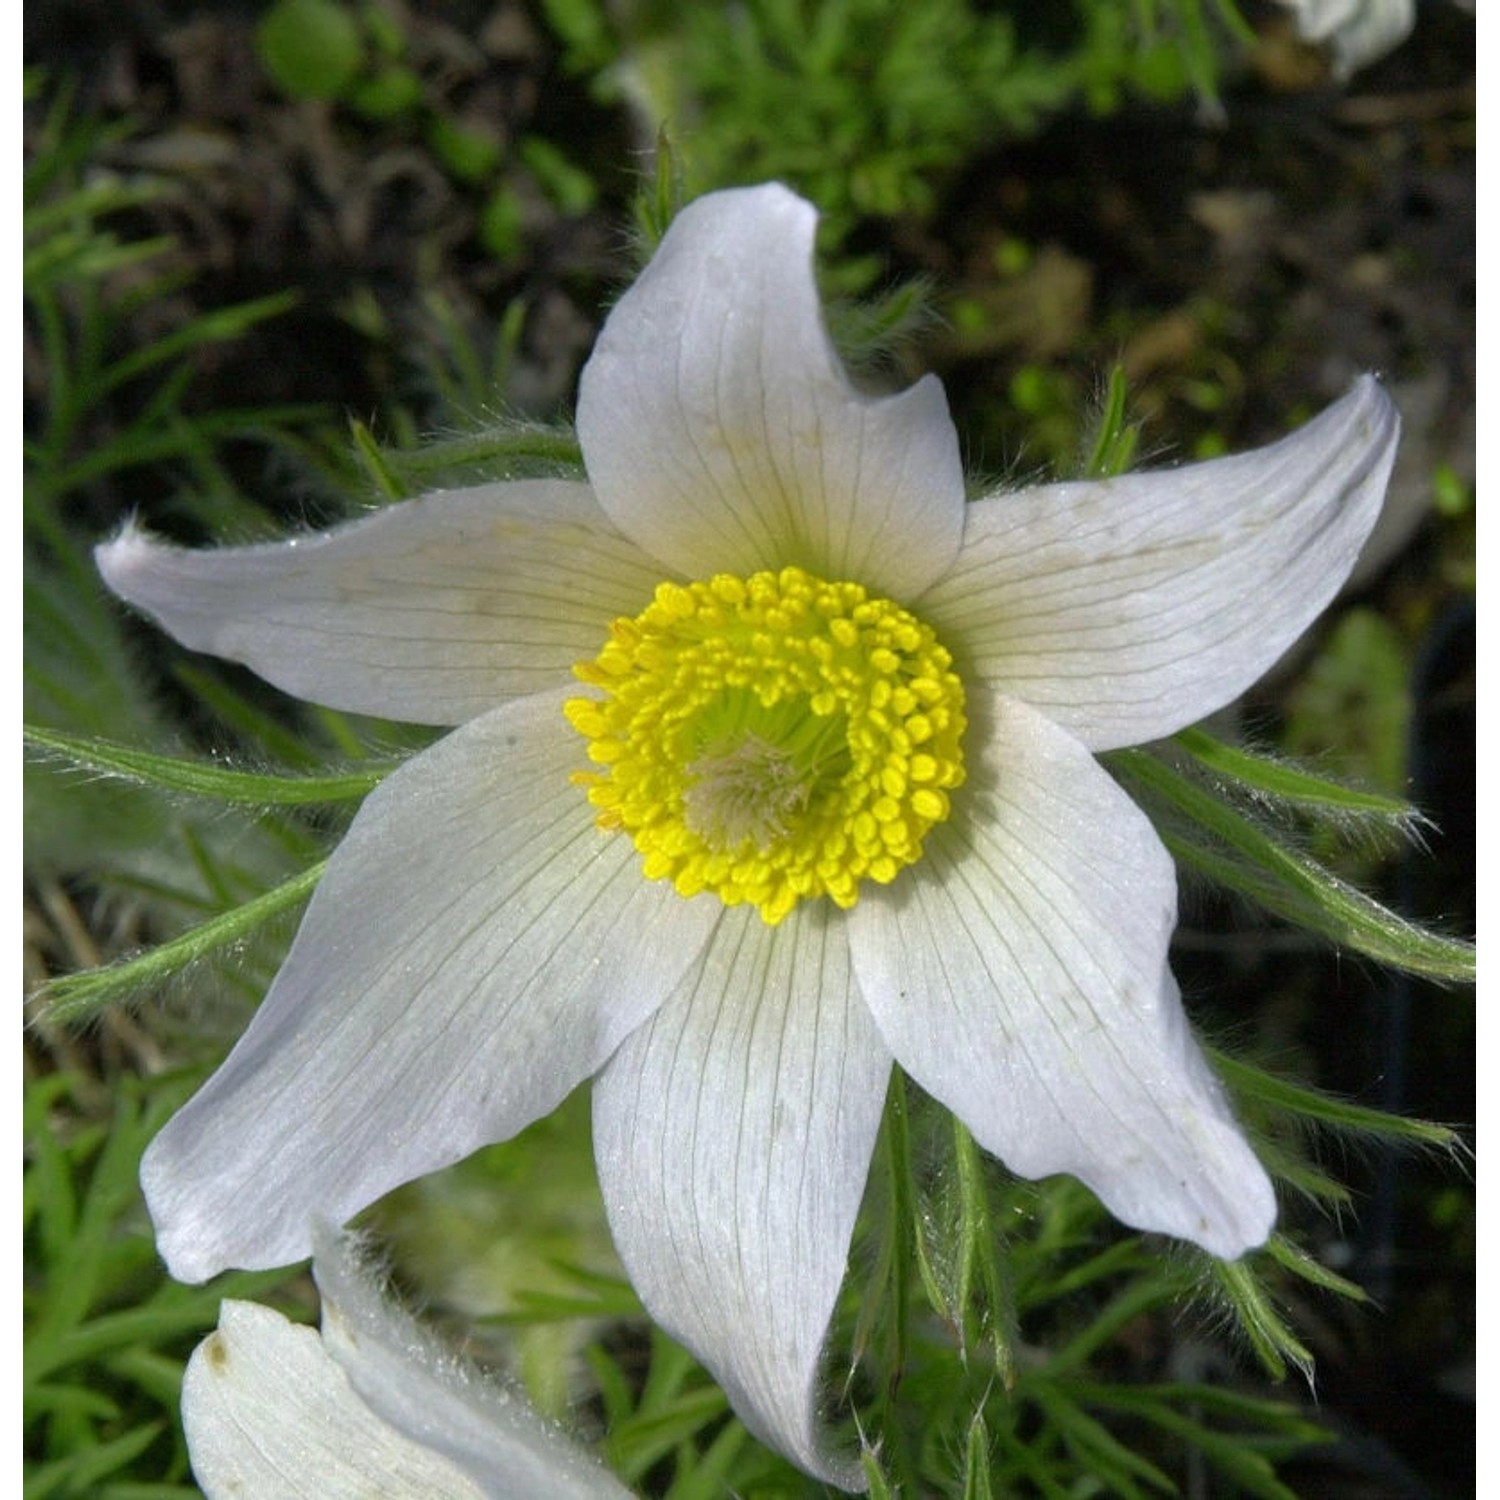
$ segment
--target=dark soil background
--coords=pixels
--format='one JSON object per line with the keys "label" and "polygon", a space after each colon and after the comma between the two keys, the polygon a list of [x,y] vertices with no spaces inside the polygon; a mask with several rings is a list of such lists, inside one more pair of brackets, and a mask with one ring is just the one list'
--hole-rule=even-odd
{"label": "dark soil background", "polygon": [[[1267,40],[1225,88],[1223,121],[1207,124],[1196,107],[1128,107],[1107,119],[1069,118],[969,162],[947,186],[932,222],[860,224],[852,245],[934,278],[941,295],[984,316],[949,321],[917,353],[943,376],[975,467],[1026,473],[1050,456],[1033,434],[1070,400],[1087,405],[1112,360],[1124,367],[1152,456],[1186,455],[1209,433],[1238,448],[1266,440],[1342,391],[1359,370],[1379,370],[1403,412],[1406,433],[1387,520],[1350,596],[1394,620],[1412,649],[1411,793],[1437,825],[1424,848],[1373,872],[1386,900],[1455,931],[1473,932],[1474,635],[1470,522],[1434,511],[1434,470],[1474,483],[1474,20],[1448,3],[1430,3],[1405,46],[1340,90],[1272,6],[1248,10]],[[308,401],[379,425],[394,400],[428,426],[448,417],[423,369],[444,347],[434,292],[481,347],[519,296],[528,306],[506,398],[511,408],[546,416],[565,411],[604,306],[629,270],[626,223],[641,164],[641,126],[560,70],[556,46],[532,7],[451,0],[403,8],[413,58],[460,114],[505,143],[528,131],[562,143],[600,188],[592,206],[564,216],[519,166],[504,164],[524,209],[516,254],[499,261],[479,240],[480,193],[444,172],[402,132],[276,92],[254,54],[258,4],[31,0],[25,19],[26,61],[75,83],[77,112],[135,124],[100,154],[119,173],[148,172],[173,188],[127,229],[176,236],[184,281],[134,316],[143,339],[216,306],[295,287],[300,306],[203,360],[188,408]],[[1317,1413],[1343,1440],[1285,1477],[1307,1497],[1459,1497],[1474,1493],[1473,1209],[1464,1174],[1450,1162],[1381,1156],[1338,1163],[1359,1193],[1359,1216],[1340,1226],[1305,1224],[1330,1264],[1371,1289],[1378,1312],[1309,1302],[1300,1322],[1319,1355]],[[1202,893],[1191,893],[1176,965],[1207,1020],[1323,1085],[1364,1101],[1462,1126],[1474,1118],[1472,1000],[1336,957]],[[248,444],[229,453],[235,477],[282,518],[317,519],[323,496]],[[76,521],[96,533],[170,499],[169,477],[134,471],[88,496]],[[1275,680],[1246,709],[1247,723],[1273,735],[1285,712]],[[1009,395],[1038,374],[1055,399],[1019,413]],[[1024,266],[997,275],[996,250],[1017,239],[1029,246]]]}

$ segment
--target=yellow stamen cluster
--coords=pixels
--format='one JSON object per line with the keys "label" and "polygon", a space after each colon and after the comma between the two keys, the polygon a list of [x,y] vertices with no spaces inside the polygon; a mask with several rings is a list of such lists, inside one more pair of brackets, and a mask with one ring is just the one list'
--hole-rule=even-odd
{"label": "yellow stamen cluster", "polygon": [[662,583],[641,615],[616,620],[598,657],[575,667],[575,675],[603,696],[570,700],[565,711],[601,770],[577,773],[604,829],[628,831],[643,857],[646,877],[671,880],[684,897],[710,891],[727,904],[752,903],[767,923],[779,922],[804,898],[826,895],[842,907],[853,906],[862,880],[885,883],[920,856],[925,833],[949,814],[949,791],[962,783],[963,690],[947,652],[926,625],[899,606],[849,582],[828,582],[792,567],[742,578],[725,574],[685,585]]}

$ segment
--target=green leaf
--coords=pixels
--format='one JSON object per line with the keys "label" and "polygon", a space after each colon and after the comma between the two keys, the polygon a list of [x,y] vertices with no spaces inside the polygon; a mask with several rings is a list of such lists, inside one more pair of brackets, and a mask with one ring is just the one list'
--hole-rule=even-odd
{"label": "green leaf", "polygon": [[380,494],[387,500],[398,501],[408,498],[412,492],[391,469],[382,450],[367,425],[360,420],[353,420],[350,425],[355,457]]}
{"label": "green leaf", "polygon": [[552,201],[564,215],[577,216],[585,213],[594,206],[598,190],[591,176],[571,162],[560,148],[542,137],[531,135],[522,138],[518,150],[521,160],[534,175]]}
{"label": "green leaf", "polygon": [[963,1500],[992,1500],[993,1495],[990,1456],[990,1439],[982,1414],[976,1413],[966,1433],[962,1490]]}
{"label": "green leaf", "polygon": [[191,422],[177,413],[162,415],[144,414],[142,419],[116,434],[106,445],[87,451],[70,464],[59,463],[38,473],[33,479],[42,495],[57,496],[124,469],[178,459],[207,459],[213,440],[247,438],[270,442],[280,439],[279,425],[300,423],[323,415],[316,407],[304,406],[195,414]]}
{"label": "green leaf", "polygon": [[568,470],[583,474],[582,452],[572,432],[551,427],[516,423],[495,425],[473,433],[430,443],[411,449],[381,449],[383,461],[395,475],[417,490],[436,473],[463,468],[502,470],[496,477],[508,477],[516,465],[535,465],[551,471]]}
{"label": "green leaf", "polygon": [[888,1391],[896,1373],[905,1365],[911,1309],[910,1272],[913,1257],[929,1302],[935,1309],[946,1310],[948,1302],[930,1261],[914,1207],[915,1179],[910,1142],[909,1115],[904,1080],[899,1070],[892,1070],[879,1140],[886,1200],[885,1211],[880,1218],[881,1237],[877,1265],[871,1277],[872,1294],[861,1299],[853,1340],[856,1357],[870,1347],[879,1331],[882,1336],[878,1362],[889,1377],[879,1388]]}
{"label": "green leaf", "polygon": [[[678,1451],[678,1477],[667,1492],[664,1500],[720,1500],[737,1492],[727,1479],[735,1463],[750,1441],[749,1434],[739,1421],[732,1421],[726,1424],[701,1456],[693,1455],[690,1448]],[[691,1455],[691,1467],[684,1473],[684,1453]]]}
{"label": "green leaf", "polygon": [[174,1409],[179,1405],[184,1368],[180,1360],[148,1349],[132,1347],[109,1356],[104,1361],[111,1373],[127,1380],[168,1409]]}
{"label": "green leaf", "polygon": [[1016,1377],[1016,1350],[1019,1340],[1019,1317],[1008,1257],[991,1209],[980,1150],[968,1128],[954,1115],[952,1125],[959,1212],[959,1259],[956,1295],[957,1321],[962,1340],[960,1355],[967,1358],[968,1348],[987,1341],[991,1349],[996,1369],[1004,1388],[1011,1389]]}
{"label": "green leaf", "polygon": [[288,1280],[286,1270],[237,1274],[210,1288],[186,1289],[164,1282],[148,1302],[93,1317],[51,1338],[33,1340],[27,1346],[26,1371],[28,1381],[40,1380],[51,1372],[158,1343],[183,1333],[205,1332],[213,1325],[220,1299],[231,1296],[251,1298]]}
{"label": "green leaf", "polygon": [[1393,913],[1371,897],[1344,882],[1301,851],[1287,846],[1257,823],[1148,751],[1127,750],[1111,753],[1109,763],[1156,801],[1186,818],[1192,834],[1177,826],[1158,826],[1165,845],[1183,865],[1249,897],[1277,915],[1390,966],[1444,981],[1473,982],[1476,958],[1472,944],[1432,932]]}
{"label": "green leaf", "polygon": [[574,73],[597,73],[613,60],[618,50],[609,16],[601,0],[542,0],[542,8],[551,29],[565,43],[567,68]]}
{"label": "green leaf", "polygon": [[480,183],[494,176],[501,164],[504,153],[498,139],[488,131],[467,127],[445,116],[435,115],[427,119],[426,140],[433,153],[454,177],[464,183]]}
{"label": "green leaf", "polygon": [[1278,1380],[1284,1378],[1289,1361],[1310,1381],[1314,1364],[1313,1355],[1292,1332],[1272,1302],[1268,1290],[1247,1260],[1228,1262],[1212,1260],[1210,1265],[1214,1280],[1268,1373]]}
{"label": "green leaf", "polygon": [[504,263],[519,259],[525,247],[525,222],[522,202],[512,187],[503,182],[488,195],[480,213],[479,226],[480,239],[485,249],[495,260]]}
{"label": "green leaf", "polygon": [[1141,1481],[1160,1492],[1173,1495],[1177,1490],[1170,1478],[1154,1465],[1128,1448],[1100,1422],[1081,1408],[1069,1390],[1044,1379],[1028,1382],[1028,1393],[1059,1432],[1086,1472],[1107,1479],[1126,1500],[1134,1500],[1143,1493],[1136,1482]]}
{"label": "green leaf", "polygon": [[1109,1341],[1119,1330],[1145,1313],[1174,1302],[1182,1290],[1182,1276],[1163,1264],[1156,1272],[1142,1275],[1121,1289],[1088,1325],[1055,1351],[1047,1363],[1047,1372],[1053,1376],[1082,1366],[1093,1353]]}
{"label": "green leaf", "polygon": [[892,1486],[873,1451],[866,1447],[861,1450],[860,1458],[861,1470],[867,1486],[867,1492],[871,1500],[901,1500],[896,1491]]}
{"label": "green leaf", "polygon": [[196,1484],[175,1484],[171,1483],[135,1482],[119,1480],[102,1487],[96,1500],[202,1500],[202,1492]]}
{"label": "green leaf", "polygon": [[604,1413],[606,1429],[612,1429],[634,1409],[633,1380],[626,1375],[619,1362],[599,1344],[593,1344],[586,1347],[584,1352]]}
{"label": "green leaf", "polygon": [[654,169],[649,179],[643,179],[632,204],[632,214],[637,233],[637,251],[641,266],[657,248],[684,201],[684,189],[682,168],[673,140],[663,123],[658,127],[654,157]]}
{"label": "green leaf", "polygon": [[132,958],[111,965],[53,979],[40,991],[50,1019],[73,1024],[97,1016],[102,1010],[159,983],[207,955],[242,940],[262,924],[294,908],[311,894],[327,865],[324,860],[288,880],[280,886],[206,922],[172,940]]}
{"label": "green leaf", "polygon": [[291,765],[313,767],[320,763],[320,756],[304,739],[276,716],[255,704],[221,678],[214,667],[199,666],[195,661],[185,659],[173,662],[172,675],[233,731],[257,743],[267,753]]}
{"label": "green leaf", "polygon": [[361,70],[366,50],[358,22],[346,7],[333,0],[277,0],[261,22],[256,35],[259,54],[271,76],[293,98],[330,99],[338,97]]}
{"label": "green leaf", "polygon": [[1340,1276],[1303,1251],[1281,1234],[1274,1234],[1265,1249],[1265,1253],[1280,1266],[1309,1283],[1353,1301],[1368,1302],[1368,1294],[1357,1284]]}
{"label": "green leaf", "polygon": [[102,373],[94,388],[95,399],[162,363],[211,343],[231,341],[240,338],[258,323],[278,316],[296,306],[300,299],[300,293],[290,291],[269,295],[253,301],[214,309],[183,325],[164,337],[118,360]]}
{"label": "green leaf", "polygon": [[1343,1100],[1302,1084],[1292,1082],[1210,1047],[1207,1052],[1220,1075],[1236,1096],[1263,1107],[1342,1131],[1371,1135],[1391,1141],[1452,1151],[1460,1148],[1457,1133],[1443,1125],[1403,1117]]}
{"label": "green leaf", "polygon": [[40,1416],[64,1414],[76,1422],[95,1421],[117,1421],[120,1415],[120,1405],[109,1396],[73,1383],[37,1383],[26,1388],[24,1414],[28,1423]]}
{"label": "green leaf", "polygon": [[1256,1142],[1256,1153],[1273,1180],[1306,1198],[1335,1218],[1353,1206],[1353,1194],[1344,1183],[1307,1161],[1299,1149],[1286,1149],[1274,1140],[1261,1139]]}
{"label": "green leaf", "polygon": [[897,361],[901,349],[916,342],[939,324],[933,305],[933,285],[929,280],[915,276],[877,295],[858,299],[837,298],[827,301],[826,312],[830,333],[846,365],[855,372],[878,372]]}
{"label": "green leaf", "polygon": [[347,90],[347,99],[350,106],[369,119],[388,120],[412,111],[422,102],[424,87],[421,77],[405,65],[394,64],[382,67],[369,77],[356,79]]}
{"label": "green leaf", "polygon": [[71,765],[119,777],[133,783],[232,803],[256,806],[303,806],[362,798],[377,786],[390,769],[349,773],[336,776],[287,776],[232,770],[202,762],[173,758],[95,738],[74,735],[40,726],[24,726],[25,742]]}
{"label": "green leaf", "polygon": [[679,1394],[650,1413],[639,1411],[611,1430],[604,1446],[608,1464],[630,1482],[638,1480],[657,1462],[680,1444],[694,1439],[701,1431],[729,1411],[727,1397],[715,1386],[706,1386]]}
{"label": "green leaf", "polygon": [[1174,742],[1206,769],[1230,779],[1254,794],[1312,812],[1328,814],[1342,820],[1369,819],[1394,826],[1407,835],[1422,821],[1418,811],[1405,801],[1346,786],[1278,759],[1220,742],[1198,727],[1174,735]]}
{"label": "green leaf", "polygon": [[[49,1272],[49,1297],[29,1331],[30,1340],[45,1341],[81,1324],[89,1311],[111,1288],[105,1285],[112,1265],[120,1265],[120,1247],[114,1243],[113,1228],[137,1200],[136,1166],[146,1143],[166,1119],[168,1101],[164,1096],[156,1106],[143,1109],[128,1095],[116,1101],[110,1129],[104,1135],[99,1153],[80,1151],[77,1139],[70,1143],[67,1154],[70,1167],[91,1163],[67,1240],[45,1239]],[[44,1127],[32,1137],[33,1147],[40,1157],[52,1143],[52,1132]]]}
{"label": "green leaf", "polygon": [[[33,1089],[26,1098],[25,1130],[28,1158],[22,1216],[28,1227],[35,1223],[39,1243],[48,1261],[62,1255],[74,1237],[78,1208],[69,1155],[62,1147],[47,1124],[54,1098],[64,1088]],[[74,1140],[73,1153],[91,1150],[90,1140]],[[60,1075],[55,1083],[66,1086],[70,1080]]]}
{"label": "green leaf", "polygon": [[1410,647],[1393,621],[1369,607],[1356,607],[1344,612],[1285,698],[1283,742],[1291,753],[1312,760],[1333,754],[1368,784],[1398,792],[1406,783],[1412,709]]}
{"label": "green leaf", "polygon": [[1295,1493],[1277,1479],[1269,1455],[1260,1450],[1268,1445],[1267,1439],[1240,1433],[1221,1433],[1175,1409],[1178,1402],[1197,1412],[1217,1411],[1269,1427],[1281,1435],[1277,1446],[1290,1453],[1330,1439],[1327,1433],[1304,1419],[1289,1405],[1241,1398],[1214,1386],[1180,1384],[1133,1388],[1117,1385],[1091,1384],[1079,1390],[1092,1404],[1136,1415],[1196,1448],[1213,1464],[1251,1494],[1266,1500],[1299,1500]]}
{"label": "green leaf", "polygon": [[1140,1239],[1130,1237],[1109,1246],[1078,1265],[1066,1270],[1049,1261],[1043,1284],[1035,1290],[1028,1288],[1028,1305],[1035,1306],[1074,1295],[1081,1290],[1128,1270],[1142,1270],[1144,1266]]}
{"label": "green leaf", "polygon": [[23,1485],[24,1500],[44,1500],[50,1496],[76,1496],[99,1493],[97,1487],[111,1474],[125,1467],[155,1441],[165,1424],[158,1423],[137,1428],[119,1437],[73,1453],[62,1459],[41,1466],[28,1473]]}
{"label": "green leaf", "polygon": [[1096,430],[1080,476],[1087,479],[1115,478],[1129,469],[1138,445],[1140,427],[1127,418],[1127,395],[1124,371],[1118,364],[1111,368],[1105,391],[1103,404],[1096,421]]}
{"label": "green leaf", "polygon": [[498,1325],[523,1326],[583,1318],[623,1318],[640,1316],[642,1311],[639,1299],[628,1284],[610,1282],[603,1285],[600,1295],[593,1296],[570,1295],[524,1289],[516,1292],[516,1310],[498,1314],[487,1320]]}

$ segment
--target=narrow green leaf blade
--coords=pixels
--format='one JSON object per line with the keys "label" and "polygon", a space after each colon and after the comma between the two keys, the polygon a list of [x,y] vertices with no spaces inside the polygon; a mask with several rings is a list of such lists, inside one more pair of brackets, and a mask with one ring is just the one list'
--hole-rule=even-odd
{"label": "narrow green leaf blade", "polygon": [[1237,783],[1256,794],[1314,811],[1330,813],[1346,818],[1368,818],[1388,823],[1407,833],[1421,819],[1418,811],[1405,801],[1343,785],[1288,762],[1219,741],[1198,727],[1174,735],[1174,743],[1205,768]]}
{"label": "narrow green leaf blade", "polygon": [[273,774],[233,770],[201,762],[171,757],[101,739],[73,734],[30,724],[23,731],[26,742],[39,751],[78,766],[140,784],[231,803],[258,806],[298,806],[352,800],[367,795],[381,781],[388,770],[370,770],[330,776],[281,776]]}
{"label": "narrow green leaf blade", "polygon": [[160,982],[211,953],[239,941],[267,921],[293,908],[310,895],[327,865],[321,861],[272,890],[210,920],[157,947],[119,963],[53,979],[41,992],[51,1019],[72,1024],[93,1017],[109,1006]]}
{"label": "narrow green leaf blade", "polygon": [[1199,831],[1190,836],[1177,827],[1160,828],[1162,839],[1179,862],[1253,899],[1277,915],[1393,967],[1443,981],[1473,982],[1476,958],[1472,944],[1428,930],[1400,916],[1330,872],[1301,851],[1287,846],[1251,819],[1148,752],[1130,750],[1112,753],[1110,763],[1154,799],[1182,816]]}

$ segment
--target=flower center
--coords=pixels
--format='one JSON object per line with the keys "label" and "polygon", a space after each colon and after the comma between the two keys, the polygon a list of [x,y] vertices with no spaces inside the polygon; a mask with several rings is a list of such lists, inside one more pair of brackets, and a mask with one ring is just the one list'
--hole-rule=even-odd
{"label": "flower center", "polygon": [[827,895],[842,907],[853,906],[863,879],[885,883],[920,856],[925,833],[949,815],[949,791],[962,783],[963,691],[948,654],[928,627],[901,607],[850,582],[828,582],[792,567],[742,578],[724,574],[685,585],[662,583],[641,615],[616,620],[598,657],[575,666],[575,675],[603,696],[569,700],[565,712],[600,770],[576,773],[598,813],[598,827],[630,833],[649,879],[669,879],[684,897],[710,890],[727,904],[753,903],[766,923],[780,922],[801,899]]}

